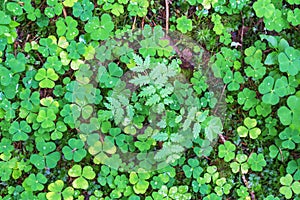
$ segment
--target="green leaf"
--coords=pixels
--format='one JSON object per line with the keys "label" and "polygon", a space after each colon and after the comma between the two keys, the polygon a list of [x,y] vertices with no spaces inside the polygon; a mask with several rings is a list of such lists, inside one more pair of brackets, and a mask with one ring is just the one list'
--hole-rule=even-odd
{"label": "green leaf", "polygon": [[8,86],[10,84],[11,80],[11,75],[9,74],[11,74],[10,70],[7,70],[9,69],[2,67],[0,64],[0,84],[3,86]]}
{"label": "green leaf", "polygon": [[263,154],[259,154],[253,153],[249,156],[248,163],[253,171],[262,171],[263,167],[266,166],[266,162],[264,158],[264,155]]}
{"label": "green leaf", "polygon": [[259,18],[263,17],[268,18],[272,17],[272,15],[273,15],[275,11],[275,7],[271,2],[271,0],[260,0],[256,1],[253,5],[253,9],[254,9],[256,14]]}
{"label": "green leaf", "polygon": [[148,7],[149,7],[149,1],[145,0],[131,0],[127,8],[128,12],[129,10],[129,15],[132,16],[137,16],[142,17],[146,16]]}
{"label": "green leaf", "polygon": [[209,122],[207,126],[205,128],[205,137],[211,142],[218,137],[218,135],[222,133],[223,127],[223,125],[221,119],[217,117],[213,117]]}
{"label": "green leaf", "polygon": [[14,2],[8,2],[6,5],[7,9],[13,13],[13,14],[18,16],[23,14],[23,10],[22,8],[18,3]]}
{"label": "green leaf", "polygon": [[227,72],[224,77],[223,80],[225,84],[228,84],[228,90],[231,91],[235,91],[239,89],[240,88],[240,84],[243,83],[244,83],[244,79],[241,74],[240,72],[235,72],[234,75],[232,71],[227,71]]}
{"label": "green leaf", "polygon": [[282,106],[279,108],[277,113],[279,117],[280,121],[283,125],[289,125],[291,124],[296,127],[294,128],[299,128],[300,126],[300,110],[298,104],[299,106],[300,101],[300,97],[296,96],[291,96],[287,99],[287,103],[288,107],[284,106]]}
{"label": "green leaf", "polygon": [[91,34],[91,38],[94,40],[104,40],[108,39],[112,30],[114,29],[114,25],[110,16],[111,15],[105,14],[104,13],[101,17],[101,22],[98,17],[94,17],[88,21],[84,28],[86,32]]}
{"label": "green leaf", "polygon": [[287,164],[286,172],[292,175],[293,173],[293,178],[295,181],[299,181],[300,179],[300,159],[296,159],[298,160],[293,160],[289,161],[288,166]]}
{"label": "green leaf", "polygon": [[9,133],[12,134],[13,134],[13,136],[12,140],[15,141],[25,141],[29,138],[28,133],[32,132],[31,131],[31,128],[27,123],[26,121],[22,121],[19,123],[16,121],[12,123],[9,129]]}
{"label": "green leaf", "polygon": [[47,181],[47,179],[43,174],[39,173],[37,174],[31,174],[23,181],[22,186],[26,189],[24,190],[33,191],[42,191],[44,189],[44,185]]}
{"label": "green leaf", "polygon": [[218,151],[218,155],[220,158],[224,158],[224,161],[227,162],[232,161],[230,160],[234,159],[235,155],[236,146],[229,141],[226,141],[224,144],[220,145],[219,144]]}
{"label": "green leaf", "polygon": [[83,177],[90,180],[94,179],[96,175],[92,167],[90,166],[86,166],[83,168],[82,175]]}
{"label": "green leaf", "polygon": [[287,47],[284,52],[279,53],[278,58],[279,65],[280,69],[280,71],[284,72],[288,72],[288,74],[293,75],[291,76],[297,75],[300,70],[299,61],[300,63],[300,51],[295,49],[292,47]]}
{"label": "green leaf", "polygon": [[296,145],[296,144],[300,143],[300,131],[296,130],[298,129],[293,129],[289,127],[288,127],[285,129],[279,134],[279,138],[283,141],[281,145],[282,145],[283,148],[287,148],[293,150],[291,149],[295,149]]}
{"label": "green leaf", "polygon": [[44,169],[45,167],[45,161],[43,157],[39,155],[35,154],[34,154],[30,156],[30,162],[33,163],[34,163],[35,167],[39,169]]}
{"label": "green leaf", "polygon": [[[280,183],[284,186],[280,187],[280,193],[284,195],[286,197],[284,198],[290,199],[292,197],[293,193],[291,187],[291,183],[292,185],[293,180],[292,176],[289,174],[288,174],[285,176],[280,178]],[[299,191],[299,188],[298,189]]]}
{"label": "green leaf", "polygon": [[257,124],[257,123],[256,119],[252,119],[248,117],[246,118],[245,118],[244,122],[245,126],[239,126],[237,129],[237,131],[240,137],[247,137],[247,136],[249,132],[249,135],[251,139],[255,139],[261,134],[261,130],[259,128],[255,128]]}
{"label": "green leaf", "polygon": [[176,23],[177,21],[177,29],[183,33],[188,33],[186,32],[191,31],[193,27],[192,26],[192,21],[191,19],[187,19],[187,17],[185,16],[181,16],[183,17],[177,18]]}
{"label": "green leaf", "polygon": [[80,162],[86,155],[87,154],[85,149],[83,149],[84,147],[84,143],[81,141],[83,140],[71,138],[68,142],[69,146],[67,146],[63,147],[62,151],[64,155],[65,159],[70,160],[74,160],[76,162]]}
{"label": "green leaf", "polygon": [[38,46],[38,50],[44,57],[48,57],[49,55],[54,56],[56,54],[57,46],[58,45],[54,44],[51,38],[42,38],[39,40],[40,46]]}
{"label": "green leaf", "polygon": [[268,104],[275,105],[279,103],[280,97],[283,97],[287,95],[288,93],[287,89],[288,87],[287,78],[284,76],[283,76],[275,81],[273,77],[269,76],[267,76],[259,86],[258,89],[261,94],[263,94],[262,101]]}
{"label": "green leaf", "polygon": [[48,190],[51,191],[46,194],[47,199],[52,200],[60,200],[62,199],[61,194],[64,186],[64,182],[62,180],[59,180],[55,181],[55,182],[48,185]]}
{"label": "green leaf", "polygon": [[258,100],[256,99],[256,95],[255,91],[253,91],[247,88],[244,88],[243,91],[238,93],[238,102],[240,105],[244,105],[243,108],[243,109],[247,111],[248,110],[255,106],[256,104],[257,106]]}
{"label": "green leaf", "polygon": [[92,18],[93,13],[91,12],[94,10],[94,6],[93,3],[88,0],[84,0],[81,2],[76,2],[73,7],[73,15],[76,17],[81,17],[79,18],[83,21],[86,21]]}
{"label": "green leaf", "polygon": [[300,10],[299,8],[295,8],[292,12],[292,10],[288,10],[287,17],[287,21],[291,23],[294,26],[296,26],[300,24],[299,15],[300,17]]}
{"label": "green leaf", "polygon": [[80,178],[76,178],[72,183],[72,186],[77,189],[84,189],[84,190],[88,189],[89,185],[87,180],[82,177],[78,177]]}
{"label": "green leaf", "polygon": [[49,109],[45,110],[46,109],[42,109],[39,111],[36,121],[37,119],[37,122],[41,123],[42,128],[47,128],[54,127],[55,125],[53,121],[56,119],[56,116],[53,110]]}
{"label": "green leaf", "polygon": [[275,30],[277,32],[281,32],[283,29],[288,27],[288,24],[286,20],[286,19],[282,16],[286,14],[284,13],[283,15],[282,10],[276,9],[275,10],[273,16],[269,18],[265,18],[264,21],[267,29],[272,31]]}
{"label": "green leaf", "polygon": [[73,7],[74,6],[74,2],[75,3],[79,0],[66,0],[63,2],[64,6],[69,7]]}
{"label": "green leaf", "polygon": [[56,31],[59,37],[65,35],[68,40],[73,40],[79,33],[78,29],[76,28],[78,24],[76,20],[69,16],[68,16],[64,19],[60,18],[56,23],[57,30]]}
{"label": "green leaf", "polygon": [[58,76],[52,68],[46,69],[42,68],[38,70],[38,72],[35,76],[35,80],[40,81],[39,86],[42,88],[53,88],[55,85],[54,81],[58,80],[59,77]]}
{"label": "green leaf", "polygon": [[82,169],[80,165],[76,164],[69,170],[68,171],[68,175],[72,177],[77,177],[81,176],[82,172]]}
{"label": "green leaf", "polygon": [[6,25],[4,24],[10,24],[11,20],[10,16],[5,14],[6,13],[1,10],[0,13],[0,24]]}
{"label": "green leaf", "polygon": [[133,172],[131,172],[129,178],[129,182],[132,184],[136,184],[138,181],[139,180],[138,177],[137,173]]}
{"label": "green leaf", "polygon": [[18,53],[15,59],[14,57],[8,60],[8,64],[11,69],[11,71],[16,73],[17,72],[21,72],[25,71],[25,65],[27,62],[27,60],[24,54],[22,53]]}

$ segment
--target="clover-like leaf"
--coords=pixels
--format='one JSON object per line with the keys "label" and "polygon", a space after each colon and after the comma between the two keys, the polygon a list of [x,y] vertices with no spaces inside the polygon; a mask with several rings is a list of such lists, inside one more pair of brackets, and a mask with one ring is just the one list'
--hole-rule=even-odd
{"label": "clover-like leaf", "polygon": [[298,0],[287,0],[288,3],[292,5],[294,4],[299,5],[300,3],[300,1]]}
{"label": "clover-like leaf", "polygon": [[88,0],[84,0],[80,2],[76,2],[73,7],[73,15],[76,17],[81,17],[79,18],[83,21],[86,21],[92,18],[93,13],[91,12],[94,10],[94,6],[93,3]]}
{"label": "clover-like leaf", "polygon": [[127,9],[129,11],[129,15],[132,16],[137,16],[142,17],[146,16],[147,12],[147,9],[149,5],[149,1],[145,0],[130,0],[130,2]]}
{"label": "clover-like leaf", "polygon": [[105,14],[104,13],[101,17],[101,22],[98,17],[94,17],[88,21],[84,28],[86,32],[91,34],[91,38],[94,40],[106,40],[110,35],[110,34],[114,27],[114,25],[110,16],[111,15]]}
{"label": "clover-like leaf", "polygon": [[10,24],[11,20],[10,16],[5,13],[5,12],[1,10],[0,13],[0,24],[6,25],[4,24]]}
{"label": "clover-like leaf", "polygon": [[240,137],[247,137],[248,133],[249,134],[250,138],[255,139],[261,134],[261,130],[260,129],[256,127],[257,123],[256,119],[252,119],[248,117],[244,119],[244,122],[245,126],[239,126],[237,129],[237,131]]}
{"label": "clover-like leaf", "polygon": [[286,126],[292,124],[295,128],[299,128],[300,126],[300,106],[299,108],[300,102],[300,97],[296,96],[291,96],[287,99],[287,103],[288,107],[284,106],[282,106],[279,108],[277,113],[279,117],[281,123]]}
{"label": "clover-like leaf", "polygon": [[37,122],[41,123],[42,128],[48,128],[53,127],[55,126],[54,121],[56,119],[56,115],[54,111],[51,109],[42,109],[39,111],[36,121],[37,119]]}
{"label": "clover-like leaf", "polygon": [[300,51],[291,47],[287,47],[284,52],[279,53],[278,58],[279,65],[280,69],[280,71],[284,72],[288,72],[288,74],[293,75],[291,76],[297,75],[300,70],[300,65],[299,67],[300,59]]}
{"label": "clover-like leaf", "polygon": [[14,146],[11,144],[11,140],[4,137],[1,139],[0,146],[0,153],[8,154],[12,151],[14,150]]}
{"label": "clover-like leaf", "polygon": [[11,69],[12,72],[23,72],[25,69],[25,65],[27,62],[27,60],[24,54],[22,53],[18,53],[16,57],[17,58],[13,57],[10,58],[6,60],[8,60],[8,64]]}
{"label": "clover-like leaf", "polygon": [[203,171],[202,167],[198,164],[200,164],[198,160],[196,159],[189,159],[188,161],[188,165],[184,165],[182,168],[184,172],[186,177],[188,178],[193,177],[195,179],[200,176]]}
{"label": "clover-like leaf", "polygon": [[293,160],[289,161],[288,166],[287,164],[286,172],[292,175],[293,175],[293,179],[296,181],[299,181],[300,179],[300,159],[296,159],[298,160]]}
{"label": "clover-like leaf", "polygon": [[263,167],[266,166],[266,162],[264,158],[264,155],[262,154],[253,153],[249,156],[248,161],[248,163],[253,171],[262,171]]}
{"label": "clover-like leaf", "polygon": [[230,162],[230,166],[231,168],[233,173],[238,173],[240,171],[244,174],[246,174],[248,171],[249,167],[247,161],[246,163],[247,159],[247,155],[243,154],[237,154],[236,157],[236,161],[231,163]]}
{"label": "clover-like leaf", "polygon": [[295,149],[296,145],[296,144],[300,143],[300,131],[296,130],[298,129],[293,129],[289,127],[287,127],[279,134],[279,138],[283,141],[281,145],[282,145],[283,148],[292,149],[290,150]]}
{"label": "clover-like leaf", "polygon": [[273,16],[269,18],[265,18],[264,21],[266,28],[271,31],[275,30],[277,32],[281,32],[284,28],[288,27],[288,24],[286,20],[283,16],[282,10],[276,9],[275,10]]}
{"label": "clover-like leaf", "polygon": [[269,148],[269,152],[270,150],[269,154],[271,158],[273,158],[277,157],[278,160],[283,161],[287,159],[289,155],[289,152],[286,150],[284,150],[279,147],[279,148],[275,145],[271,145]]}
{"label": "clover-like leaf", "polygon": [[133,188],[136,194],[144,194],[148,188],[149,186],[149,182],[147,181],[146,180],[150,178],[150,173],[146,172],[141,168],[139,168],[137,173],[135,172],[131,172],[129,176],[129,182],[135,186]]}
{"label": "clover-like leaf", "polygon": [[234,159],[235,155],[236,146],[232,143],[230,141],[226,141],[224,144],[220,145],[219,144],[218,151],[218,155],[220,158],[224,158],[224,161],[227,162],[232,161],[230,160]]}
{"label": "clover-like leaf", "polygon": [[68,175],[72,177],[76,178],[72,183],[73,188],[82,189],[86,190],[89,186],[89,184],[87,180],[86,179],[90,180],[94,179],[96,175],[91,166],[85,166],[82,170],[82,167],[81,166],[76,164],[68,171]]}
{"label": "clover-like leaf", "polygon": [[193,27],[192,26],[192,21],[191,19],[187,19],[187,17],[185,16],[181,16],[183,17],[177,18],[176,23],[177,21],[177,29],[183,33],[187,33],[187,31],[191,31]]}
{"label": "clover-like leaf", "polygon": [[38,154],[32,154],[30,157],[30,162],[35,165],[35,167],[39,169],[43,169],[46,167],[51,168],[55,168],[57,164],[60,159],[60,153],[58,152],[52,152],[54,151],[56,147],[55,143],[51,142],[39,141],[37,141],[37,149],[38,149],[40,153]]}
{"label": "clover-like leaf", "polygon": [[5,68],[0,65],[0,85],[4,86],[8,86],[9,85],[11,81],[11,76],[10,78],[11,71],[9,69]]}
{"label": "clover-like leaf", "polygon": [[110,154],[114,154],[116,151],[117,150],[115,144],[110,141],[106,138],[105,138],[103,142],[99,141],[99,135],[97,134],[93,134],[88,137],[88,143],[90,146],[88,150],[90,154],[94,155],[94,163],[98,164],[100,163],[104,164],[108,158],[109,153]]}
{"label": "clover-like leaf", "polygon": [[116,87],[115,86],[120,79],[120,78],[123,74],[123,70],[115,63],[113,62],[108,65],[108,70],[104,67],[103,66],[99,67],[98,72],[98,76],[99,82],[105,85],[105,87],[110,88]]}
{"label": "clover-like leaf", "polygon": [[288,174],[285,176],[280,178],[280,183],[284,186],[280,187],[279,192],[284,195],[286,199],[291,199],[293,195],[293,191],[296,195],[299,194],[300,194],[300,182],[298,181],[293,182],[293,177],[289,174]]}
{"label": "clover-like leaf", "polygon": [[243,83],[244,83],[244,79],[240,72],[234,72],[233,74],[233,72],[229,70],[225,75],[223,79],[224,83],[229,85],[227,86],[229,91],[235,91],[239,89],[240,88],[240,84]]}
{"label": "clover-like leaf", "polygon": [[40,87],[43,88],[53,88],[55,85],[54,81],[58,80],[59,77],[58,76],[52,68],[46,69],[42,68],[40,69],[39,69],[37,74],[35,76],[35,80],[40,81],[39,84]]}
{"label": "clover-like leaf", "polygon": [[288,93],[288,89],[287,91],[288,85],[287,78],[284,76],[283,76],[275,81],[273,77],[269,76],[267,76],[259,86],[258,89],[261,94],[263,94],[262,101],[268,104],[275,105],[279,103],[280,97],[283,97],[287,95]]}
{"label": "clover-like leaf", "polygon": [[46,7],[44,11],[45,15],[49,18],[53,18],[55,15],[59,15],[58,16],[62,13],[63,7],[62,3],[57,0],[48,0],[47,3],[48,7]]}
{"label": "clover-like leaf", "polygon": [[76,20],[69,16],[68,16],[64,19],[60,18],[56,23],[57,30],[56,31],[59,37],[65,35],[68,40],[73,40],[79,33],[78,29],[76,28],[78,24]]}
{"label": "clover-like leaf", "polygon": [[63,2],[64,6],[69,7],[73,7],[74,5],[78,0],[66,0]]}
{"label": "clover-like leaf", "polygon": [[255,91],[251,90],[247,88],[244,88],[243,91],[239,92],[238,95],[238,100],[237,100],[240,105],[243,105],[243,109],[247,111],[248,110],[257,105],[258,101],[257,97],[256,99],[256,95]]}
{"label": "clover-like leaf", "polygon": [[214,7],[216,3],[217,5],[218,1],[219,0],[204,0],[202,1],[201,2],[201,3],[205,9],[209,10],[210,9],[212,8],[210,7]]}
{"label": "clover-like leaf", "polygon": [[273,16],[271,15],[273,15],[275,11],[275,7],[271,1],[272,0],[260,0],[256,1],[253,5],[253,9],[254,9],[257,16],[261,18],[262,17],[269,18]]}
{"label": "clover-like leaf", "polygon": [[33,191],[42,191],[44,189],[44,185],[47,181],[47,179],[43,174],[39,173],[37,174],[31,174],[23,181],[22,186],[26,189],[24,190]]}
{"label": "clover-like leaf", "polygon": [[31,131],[31,128],[27,123],[26,121],[21,121],[20,123],[16,121],[12,123],[9,129],[9,133],[12,134],[13,134],[13,136],[12,140],[15,141],[25,141],[29,138],[28,133],[32,132]]}
{"label": "clover-like leaf", "polygon": [[292,12],[292,10],[288,10],[287,17],[287,21],[291,23],[294,26],[296,26],[300,24],[299,15],[300,17],[300,10],[299,8],[295,8]]}
{"label": "clover-like leaf", "polygon": [[68,187],[63,190],[64,184],[65,183],[61,180],[58,180],[54,182],[49,184],[48,187],[49,192],[46,195],[47,199],[50,200],[57,200],[66,199],[71,200],[73,199],[74,189],[72,187]]}
{"label": "clover-like leaf", "polygon": [[67,146],[63,147],[62,151],[64,155],[64,157],[68,160],[74,160],[76,162],[80,162],[86,155],[86,150],[82,147],[84,147],[84,143],[81,141],[83,140],[71,138],[68,142],[69,146]]}
{"label": "clover-like leaf", "polygon": [[39,42],[40,44],[39,48],[38,46],[38,50],[44,57],[48,57],[49,55],[54,56],[56,54],[57,46],[58,45],[54,44],[51,38],[41,38]]}
{"label": "clover-like leaf", "polygon": [[225,194],[229,194],[230,192],[230,190],[232,186],[228,183],[227,184],[226,178],[222,177],[224,178],[221,178],[216,181],[216,185],[217,185],[214,189],[214,190],[218,196],[221,196]]}
{"label": "clover-like leaf", "polygon": [[23,14],[23,10],[22,8],[18,3],[14,2],[9,2],[6,4],[6,8],[13,13],[13,14],[18,16]]}
{"label": "clover-like leaf", "polygon": [[[67,48],[67,50],[69,54],[68,53],[68,58],[73,59],[73,60],[80,59],[83,54],[85,53],[86,47],[83,43],[76,43],[75,41],[71,41],[70,45]],[[77,70],[81,64],[83,63],[79,61],[78,64],[79,66],[78,65],[77,67],[77,63],[73,61],[71,67],[72,69]]]}
{"label": "clover-like leaf", "polygon": [[246,75],[250,77],[252,77],[256,80],[260,79],[265,75],[266,71],[266,67],[264,67],[262,63],[259,61],[257,60],[253,63],[251,63],[251,66],[247,67],[245,70]]}

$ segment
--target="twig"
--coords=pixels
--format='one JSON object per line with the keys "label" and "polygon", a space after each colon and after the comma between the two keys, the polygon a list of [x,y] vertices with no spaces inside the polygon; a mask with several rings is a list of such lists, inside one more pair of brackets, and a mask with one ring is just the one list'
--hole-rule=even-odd
{"label": "twig", "polygon": [[[248,189],[249,191],[250,189],[250,187],[248,182],[244,174],[243,173],[242,178],[244,183]],[[251,198],[252,200],[256,200],[256,198],[254,192],[255,191],[250,191]]]}
{"label": "twig", "polygon": [[166,34],[168,34],[169,26],[169,4],[168,0],[165,0],[165,4],[166,14],[166,29],[165,27],[166,31]]}
{"label": "twig", "polygon": [[[246,187],[247,187],[250,192],[251,198],[251,200],[256,200],[255,194],[253,190],[251,190],[250,186],[244,174],[242,175],[242,179]],[[226,140],[222,134],[218,134],[224,144],[226,141]],[[223,90],[225,88],[224,86]]]}
{"label": "twig", "polygon": [[[221,94],[218,101],[219,103],[221,100],[223,95],[224,95],[226,87],[227,87],[227,85],[226,83],[223,87]],[[215,115],[217,113],[219,106],[217,106],[213,114]]]}
{"label": "twig", "polygon": [[36,54],[39,59],[40,60],[43,65],[44,63],[44,62],[40,55],[39,54],[38,52],[37,54]]}
{"label": "twig", "polygon": [[222,134],[220,133],[218,134],[221,139],[222,143],[225,143],[226,141],[226,140]]}
{"label": "twig", "polygon": [[241,51],[243,51],[243,43],[244,29],[244,20],[242,12],[241,11],[242,19],[242,27],[240,41],[241,47]]}
{"label": "twig", "polygon": [[282,151],[279,147],[278,150],[279,148],[279,152],[281,157],[281,161],[284,162],[284,159]]}
{"label": "twig", "polygon": [[145,17],[144,18],[143,16],[141,25],[142,27],[142,31],[144,29]]}
{"label": "twig", "polygon": [[67,17],[67,13],[65,7],[63,7],[63,13],[65,19]]}
{"label": "twig", "polygon": [[136,17],[135,15],[134,20],[134,21],[132,25],[132,31],[135,29]]}

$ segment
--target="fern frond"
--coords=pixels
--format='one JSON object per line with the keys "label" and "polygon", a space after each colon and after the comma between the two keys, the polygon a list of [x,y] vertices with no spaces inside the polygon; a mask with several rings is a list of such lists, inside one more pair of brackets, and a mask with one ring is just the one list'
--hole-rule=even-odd
{"label": "fern frond", "polygon": [[150,78],[149,76],[145,76],[138,74],[138,77],[136,77],[133,79],[129,81],[131,83],[135,85],[141,86],[146,85],[150,83]]}
{"label": "fern frond", "polygon": [[164,87],[166,88],[161,89],[160,94],[162,98],[164,98],[173,93],[174,89],[174,87],[172,85],[168,84]]}
{"label": "fern frond", "polygon": [[157,94],[155,94],[149,98],[148,99],[145,104],[145,105],[150,106],[152,106],[160,102],[161,99],[159,95]]}
{"label": "fern frond", "polygon": [[130,69],[131,71],[136,72],[144,72],[150,68],[150,56],[147,56],[144,61],[143,61],[141,57],[135,54],[134,53],[133,58],[137,66]]}
{"label": "fern frond", "polygon": [[166,141],[168,138],[168,134],[164,132],[160,132],[158,133],[153,135],[152,138],[156,140],[157,141]]}
{"label": "fern frond", "polygon": [[156,91],[156,88],[152,85],[148,86],[147,86],[143,88],[142,89],[139,95],[137,96],[144,97],[153,95]]}

